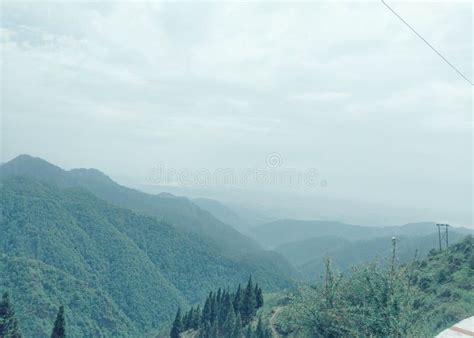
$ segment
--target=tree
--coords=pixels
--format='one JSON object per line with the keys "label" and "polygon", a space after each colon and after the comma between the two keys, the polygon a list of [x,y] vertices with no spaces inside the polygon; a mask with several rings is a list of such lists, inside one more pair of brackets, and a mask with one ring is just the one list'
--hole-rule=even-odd
{"label": "tree", "polygon": [[217,317],[218,305],[216,299],[216,295],[212,294],[210,300],[210,320],[211,324],[214,324],[216,321]]}
{"label": "tree", "polygon": [[242,315],[242,321],[244,325],[248,324],[251,320],[255,313],[256,307],[256,299],[253,285],[252,281],[252,277],[250,276],[246,287],[243,294],[241,313]]}
{"label": "tree", "polygon": [[173,322],[172,327],[170,333],[170,337],[173,338],[179,338],[180,334],[183,330],[183,325],[181,313],[181,309],[179,307],[174,321]]}
{"label": "tree", "polygon": [[209,335],[210,338],[217,338],[219,337],[218,332],[218,328],[217,323],[215,320],[214,323],[211,324]]}
{"label": "tree", "polygon": [[13,306],[10,301],[10,298],[8,292],[5,292],[2,297],[2,301],[0,303],[0,337],[19,338],[22,336],[20,331],[18,322],[15,316],[15,312],[14,311]]}
{"label": "tree", "polygon": [[234,309],[236,313],[240,313],[241,312],[242,294],[241,286],[239,283],[238,288],[234,296],[233,303]]}
{"label": "tree", "polygon": [[263,305],[264,300],[263,299],[263,293],[261,288],[260,288],[257,283],[255,286],[256,308],[261,308]]}
{"label": "tree", "polygon": [[206,299],[203,309],[201,319],[201,323],[204,324],[211,319],[211,300],[212,292]]}
{"label": "tree", "polygon": [[199,305],[198,305],[196,309],[194,311],[193,315],[192,328],[196,330],[198,329],[201,322],[201,309]]}
{"label": "tree", "polygon": [[65,325],[64,306],[60,306],[57,314],[53,329],[52,331],[51,338],[62,338],[66,337]]}
{"label": "tree", "polygon": [[239,313],[236,313],[236,322],[234,326],[234,329],[231,336],[234,338],[241,338],[242,336],[242,323],[241,318]]}
{"label": "tree", "polygon": [[209,338],[211,334],[211,325],[209,321],[205,321],[204,324],[203,322],[199,331],[199,338]]}
{"label": "tree", "polygon": [[236,323],[237,324],[235,312],[232,306],[230,309],[227,315],[224,323],[222,329],[222,334],[225,336],[231,336],[235,328]]}

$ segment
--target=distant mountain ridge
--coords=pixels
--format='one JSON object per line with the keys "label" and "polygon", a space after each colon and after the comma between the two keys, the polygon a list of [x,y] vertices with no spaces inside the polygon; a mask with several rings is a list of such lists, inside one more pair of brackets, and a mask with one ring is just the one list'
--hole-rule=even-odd
{"label": "distant mountain ridge", "polygon": [[[334,236],[351,241],[358,240],[366,240],[379,237],[392,236],[422,236],[437,232],[437,229],[434,222],[411,223],[399,226],[385,226],[381,227],[354,225],[331,221],[302,220],[286,219],[269,223],[252,228],[251,236],[267,247],[273,248],[287,243],[300,241],[312,238],[330,236]],[[457,232],[468,233],[471,232],[465,228],[455,228]]]}
{"label": "distant mountain ridge", "polygon": [[234,227],[234,228],[238,230],[242,230],[246,228],[245,223],[236,212],[222,204],[221,202],[212,199],[204,198],[196,198],[192,200],[192,201],[201,208],[211,213],[215,217],[219,220]]}

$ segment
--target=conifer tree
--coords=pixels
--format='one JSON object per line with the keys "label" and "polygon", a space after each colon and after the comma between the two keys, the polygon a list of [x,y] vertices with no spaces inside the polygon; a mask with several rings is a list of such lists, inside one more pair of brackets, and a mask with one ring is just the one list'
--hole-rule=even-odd
{"label": "conifer tree", "polygon": [[60,306],[57,314],[53,329],[52,331],[51,338],[62,338],[66,337],[65,325],[64,306]]}
{"label": "conifer tree", "polygon": [[14,312],[13,306],[10,300],[9,293],[5,292],[2,297],[2,301],[0,303],[0,337],[19,338],[21,337],[21,333],[19,327],[19,325]]}
{"label": "conifer tree", "polygon": [[242,336],[242,328],[243,330],[242,323],[240,313],[236,313],[236,323],[234,327],[234,330],[232,334],[232,337],[239,338],[243,337]]}
{"label": "conifer tree", "polygon": [[215,324],[213,323],[217,322],[217,314],[218,308],[215,295],[211,295],[210,304],[210,320],[211,324]]}
{"label": "conifer tree", "polygon": [[179,338],[181,332],[183,332],[183,324],[182,319],[181,310],[179,307],[174,321],[173,322],[172,327],[170,333],[170,337],[173,338]]}
{"label": "conifer tree", "polygon": [[216,303],[219,304],[221,303],[222,292],[221,288],[219,288],[217,294],[216,299]]}
{"label": "conifer tree", "polygon": [[237,318],[235,314],[235,312],[232,306],[231,306],[228,313],[227,314],[222,330],[223,335],[227,336],[231,336],[234,331],[235,327],[237,324]]}
{"label": "conifer tree", "polygon": [[248,281],[247,286],[244,291],[242,302],[241,314],[242,316],[242,322],[245,326],[246,325],[250,322],[252,318],[255,313],[256,307],[256,298],[251,276],[250,276]]}
{"label": "conifer tree", "polygon": [[218,331],[217,321],[214,321],[214,323],[212,323],[210,328],[209,335],[210,338],[219,338]]}
{"label": "conifer tree", "polygon": [[194,329],[198,329],[201,322],[201,310],[199,304],[196,309],[194,311],[192,324],[192,328]]}
{"label": "conifer tree", "polygon": [[[234,316],[235,317],[235,312],[232,304],[230,298],[229,294],[225,293],[224,293],[222,297],[222,301],[221,310],[219,316],[221,319],[221,324],[223,325],[227,320],[230,312],[232,311]],[[228,331],[229,333],[232,331]],[[235,322],[235,318],[234,317],[234,320]],[[223,326],[219,327],[222,328],[222,327]]]}
{"label": "conifer tree", "polygon": [[211,313],[211,307],[210,300],[210,296],[207,298],[206,299],[205,304],[202,312],[201,323],[204,324],[208,321],[210,321]]}
{"label": "conifer tree", "polygon": [[234,296],[233,301],[234,311],[235,309],[236,314],[241,312],[242,294],[241,286],[239,283],[238,288]]}
{"label": "conifer tree", "polygon": [[264,299],[263,301],[263,296],[262,289],[256,283],[255,288],[255,292],[256,304],[256,308],[261,308],[263,305]]}
{"label": "conifer tree", "polygon": [[199,338],[209,338],[211,333],[211,325],[209,321],[207,321],[202,324],[202,325],[199,332]]}

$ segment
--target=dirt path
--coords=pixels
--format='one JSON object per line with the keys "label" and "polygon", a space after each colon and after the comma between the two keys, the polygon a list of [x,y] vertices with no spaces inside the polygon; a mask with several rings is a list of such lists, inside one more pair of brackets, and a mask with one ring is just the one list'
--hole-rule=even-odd
{"label": "dirt path", "polygon": [[279,306],[275,308],[274,308],[272,316],[270,318],[270,328],[272,333],[272,337],[279,338],[280,336],[275,328],[275,319],[278,314],[282,311],[284,307],[283,306]]}

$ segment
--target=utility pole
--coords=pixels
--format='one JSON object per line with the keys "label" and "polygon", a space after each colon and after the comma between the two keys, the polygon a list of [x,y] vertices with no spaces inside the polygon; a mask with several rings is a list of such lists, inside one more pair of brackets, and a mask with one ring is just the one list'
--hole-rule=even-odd
{"label": "utility pole", "polygon": [[392,268],[392,272],[394,271],[395,267],[396,248],[396,243],[397,241],[395,236],[393,236],[392,239]]}
{"label": "utility pole", "polygon": [[[435,225],[438,227],[439,251],[440,250],[441,252],[442,248],[442,242],[444,239],[445,243],[446,249],[447,250],[449,246],[448,231],[449,224],[443,224],[439,223]],[[445,229],[444,234],[442,234],[441,228],[444,227]]]}

